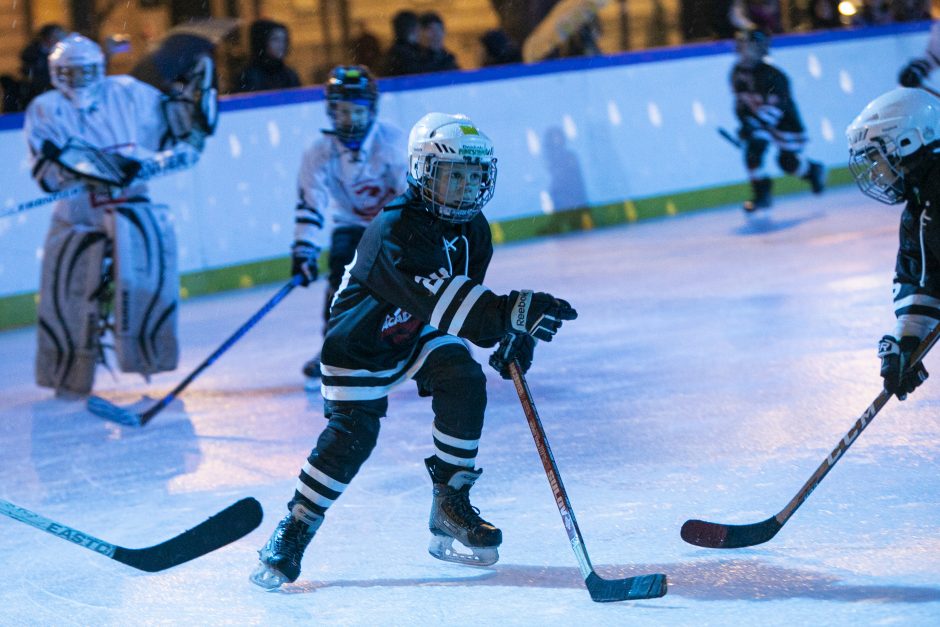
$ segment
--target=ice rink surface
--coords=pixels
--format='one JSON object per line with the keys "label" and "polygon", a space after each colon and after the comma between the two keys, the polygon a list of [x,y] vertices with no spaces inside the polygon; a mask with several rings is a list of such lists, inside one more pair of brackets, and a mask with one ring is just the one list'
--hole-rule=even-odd
{"label": "ice rink surface", "polygon": [[[307,552],[299,581],[269,594],[247,582],[259,549],[285,511],[297,474],[324,423],[319,396],[304,393],[299,368],[318,348],[323,284],[293,293],[145,428],[112,425],[32,384],[35,329],[0,333],[0,497],[115,544],[136,548],[164,541],[246,495],[258,498],[267,513],[259,530],[213,554],[156,575],[140,572],[4,517],[0,519],[0,625],[258,624],[262,625],[940,625],[940,381],[932,379],[902,404],[893,399],[775,539],[757,548],[723,551],[696,548],[681,541],[678,529],[688,517],[745,524],[772,516],[788,502],[880,391],[876,341],[893,327],[891,289],[899,210],[870,202],[852,187],[824,195],[781,198],[767,216],[751,219],[731,208],[496,248],[486,285],[499,292],[528,287],[570,299],[581,315],[550,343],[540,345],[528,379],[592,560],[599,574],[612,578],[662,571],[670,580],[667,597],[647,601],[596,605],[587,595],[514,389],[487,367],[489,406],[478,463],[485,471],[473,491],[473,503],[505,533],[499,563],[487,570],[442,563],[426,554],[430,483],[421,460],[432,453],[430,403],[407,384],[393,394],[376,451],[335,506]],[[157,376],[149,386],[132,376],[99,372],[98,391],[119,404],[163,397],[280,287],[270,286],[186,301],[180,314],[183,353],[179,371]],[[926,368],[940,371],[940,357],[927,355]]]}

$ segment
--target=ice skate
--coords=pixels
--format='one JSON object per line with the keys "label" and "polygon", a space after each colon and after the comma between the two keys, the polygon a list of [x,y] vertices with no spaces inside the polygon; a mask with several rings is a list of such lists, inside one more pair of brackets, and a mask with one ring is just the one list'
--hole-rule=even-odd
{"label": "ice skate", "polygon": [[282,519],[264,547],[259,552],[259,563],[256,569],[250,576],[250,580],[257,585],[268,590],[276,589],[286,582],[294,582],[300,574],[300,565],[304,551],[322,523],[324,517],[309,510],[299,504],[294,506],[293,512]]}
{"label": "ice skate", "polygon": [[302,369],[302,372],[306,379],[305,382],[305,389],[309,391],[319,391],[321,374],[320,367],[320,353],[318,352],[315,356],[305,363]]}
{"label": "ice skate", "polygon": [[811,161],[808,171],[802,178],[810,183],[813,194],[820,195],[825,189],[827,171],[825,165],[819,162]]}
{"label": "ice skate", "polygon": [[[431,555],[444,561],[476,566],[488,566],[496,563],[499,558],[497,548],[502,542],[502,531],[479,516],[479,510],[470,504],[469,491],[483,470],[458,470],[448,476],[437,458],[433,456],[425,460],[433,485],[433,499],[429,522],[429,528],[432,534],[428,550]],[[452,547],[455,539],[471,553],[458,552]]]}
{"label": "ice skate", "polygon": [[744,203],[743,208],[746,213],[751,214],[762,209],[769,209],[772,205],[772,198],[771,194],[772,184],[772,180],[768,178],[762,178],[760,179],[755,179],[751,181],[752,191],[752,198]]}

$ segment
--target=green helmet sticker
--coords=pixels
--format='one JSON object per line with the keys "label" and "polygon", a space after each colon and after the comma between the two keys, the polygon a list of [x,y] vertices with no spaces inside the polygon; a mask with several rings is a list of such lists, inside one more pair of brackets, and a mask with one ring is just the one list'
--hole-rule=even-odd
{"label": "green helmet sticker", "polygon": [[471,125],[460,125],[460,129],[461,129],[464,135],[480,135],[476,127]]}

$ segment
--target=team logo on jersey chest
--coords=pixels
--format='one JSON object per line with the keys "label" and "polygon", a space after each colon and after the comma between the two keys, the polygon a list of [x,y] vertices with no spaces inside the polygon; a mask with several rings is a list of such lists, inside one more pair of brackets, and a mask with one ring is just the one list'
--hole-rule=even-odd
{"label": "team logo on jersey chest", "polygon": [[450,278],[450,274],[446,268],[442,267],[428,277],[415,276],[414,278],[415,282],[425,286],[429,291],[432,294],[436,295],[446,279]]}

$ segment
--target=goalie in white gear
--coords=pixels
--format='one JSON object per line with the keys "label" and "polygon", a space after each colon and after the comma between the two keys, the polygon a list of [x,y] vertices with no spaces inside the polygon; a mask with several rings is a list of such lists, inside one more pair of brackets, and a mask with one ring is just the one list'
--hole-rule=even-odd
{"label": "goalie in white gear", "polygon": [[[104,57],[98,45],[75,32],[56,44],[48,58],[54,88],[33,100],[26,110],[24,128],[32,164],[32,176],[44,191],[55,192],[78,186],[84,191],[57,202],[44,246],[38,315],[37,385],[54,388],[59,396],[82,396],[92,389],[96,365],[103,359],[101,337],[113,320],[114,347],[120,370],[148,375],[177,367],[176,315],[178,294],[175,237],[167,208],[150,203],[147,186],[137,177],[143,159],[166,163],[173,161],[192,165],[197,161],[203,138],[212,130],[199,106],[214,111],[208,101],[215,99],[203,77],[196,78],[186,98],[168,96],[129,76],[105,76]],[[193,109],[188,129],[179,111]],[[173,125],[167,120],[175,112]]]}

